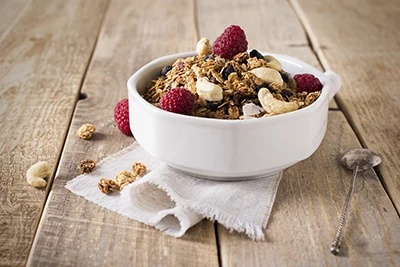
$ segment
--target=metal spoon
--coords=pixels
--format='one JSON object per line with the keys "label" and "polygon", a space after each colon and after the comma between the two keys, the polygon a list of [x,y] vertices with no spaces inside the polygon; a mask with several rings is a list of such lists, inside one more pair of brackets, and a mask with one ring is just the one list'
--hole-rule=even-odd
{"label": "metal spoon", "polygon": [[352,196],[355,183],[356,176],[358,171],[363,171],[374,167],[380,164],[382,160],[377,154],[368,149],[355,149],[347,152],[341,157],[340,161],[344,166],[353,171],[350,187],[346,198],[344,208],[341,217],[338,229],[330,250],[333,255],[338,255],[340,248],[340,243],[344,226],[346,222],[350,203]]}

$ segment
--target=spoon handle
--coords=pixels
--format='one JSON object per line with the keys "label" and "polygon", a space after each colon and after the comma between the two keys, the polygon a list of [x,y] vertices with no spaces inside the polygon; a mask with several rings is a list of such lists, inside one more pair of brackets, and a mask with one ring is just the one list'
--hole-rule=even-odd
{"label": "spoon handle", "polygon": [[342,235],[343,229],[347,220],[350,203],[353,193],[356,178],[358,170],[358,166],[357,165],[353,171],[353,173],[349,190],[346,198],[345,203],[341,217],[338,229],[337,230],[336,235],[332,244],[332,246],[330,250],[332,254],[337,255],[339,255],[338,254],[340,250],[340,243]]}

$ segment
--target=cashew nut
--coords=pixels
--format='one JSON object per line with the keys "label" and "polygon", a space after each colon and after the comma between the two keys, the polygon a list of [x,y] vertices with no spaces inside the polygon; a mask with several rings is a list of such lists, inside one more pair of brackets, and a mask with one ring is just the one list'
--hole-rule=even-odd
{"label": "cashew nut", "polygon": [[275,99],[273,95],[271,94],[267,88],[263,88],[259,90],[258,94],[258,98],[262,106],[268,113],[272,113],[276,115],[279,114],[285,113],[296,110],[299,108],[297,102],[288,102],[282,101]]}
{"label": "cashew nut", "polygon": [[26,175],[27,175],[27,180],[30,185],[34,187],[45,187],[47,183],[46,182],[43,178],[46,178],[50,176],[50,166],[47,162],[41,161],[40,161],[29,168]]}
{"label": "cashew nut", "polygon": [[264,56],[264,60],[267,61],[267,67],[272,68],[276,70],[280,71],[282,70],[282,66],[280,62],[275,58],[273,56],[267,55],[268,56]]}
{"label": "cashew nut", "polygon": [[208,78],[207,77],[203,77],[203,78],[198,79],[196,83],[196,90],[198,95],[206,100],[211,101],[218,101],[222,100],[223,96],[223,91],[221,87],[213,83],[209,82]]}
{"label": "cashew nut", "polygon": [[212,53],[212,47],[210,43],[209,39],[204,37],[205,38],[200,39],[196,47],[196,51],[199,56],[204,56]]}
{"label": "cashew nut", "polygon": [[280,85],[281,86],[283,86],[283,80],[280,74],[277,70],[269,68],[259,67],[261,68],[256,68],[250,71],[252,73],[259,78],[269,84],[274,82]]}

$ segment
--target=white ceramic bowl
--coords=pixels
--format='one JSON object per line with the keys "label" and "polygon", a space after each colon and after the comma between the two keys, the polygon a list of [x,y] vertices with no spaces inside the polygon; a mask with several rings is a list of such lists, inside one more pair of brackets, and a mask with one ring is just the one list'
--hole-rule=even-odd
{"label": "white ceramic bowl", "polygon": [[323,139],[327,126],[328,104],[341,85],[340,77],[332,72],[323,73],[311,66],[295,58],[285,55],[263,52],[264,55],[272,55],[280,61],[284,70],[294,75],[300,73],[312,73],[320,79],[324,86],[320,97],[312,105],[296,111],[270,117],[246,120],[224,120],[194,117],[167,112],[153,106],[141,97],[144,92],[149,81],[157,77],[164,66],[172,64],[176,59],[196,55],[194,51],[159,58],[147,64],[137,71],[128,81],[130,125],[133,134],[137,141],[148,153],[173,167],[200,177],[216,180],[239,180],[256,178],[279,172],[292,165],[312,155]]}

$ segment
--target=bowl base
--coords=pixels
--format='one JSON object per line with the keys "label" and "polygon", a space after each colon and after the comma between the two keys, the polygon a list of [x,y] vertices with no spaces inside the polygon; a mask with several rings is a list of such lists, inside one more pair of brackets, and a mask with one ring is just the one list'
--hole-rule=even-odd
{"label": "bowl base", "polygon": [[235,173],[219,173],[203,171],[178,166],[166,163],[174,169],[178,171],[189,175],[198,178],[210,180],[221,181],[240,181],[265,178],[276,174],[283,171],[287,168],[295,164],[296,162],[287,165],[272,169],[269,169],[261,171],[248,173],[243,173],[239,174]]}

